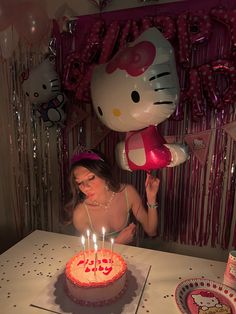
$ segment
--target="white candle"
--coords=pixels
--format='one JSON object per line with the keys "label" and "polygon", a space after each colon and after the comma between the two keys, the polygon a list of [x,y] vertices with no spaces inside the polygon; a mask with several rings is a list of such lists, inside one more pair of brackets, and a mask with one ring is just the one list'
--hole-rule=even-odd
{"label": "white candle", "polygon": [[112,238],[110,239],[111,243],[111,262],[113,259],[113,249],[114,239]]}
{"label": "white candle", "polygon": [[85,260],[85,238],[82,234],[81,239],[81,241],[83,248],[84,262]]}
{"label": "white candle", "polygon": [[87,235],[87,240],[88,246],[88,250],[90,250],[90,230],[89,229],[86,231]]}
{"label": "white candle", "polygon": [[102,249],[104,249],[105,233],[105,229],[106,228],[102,227]]}
{"label": "white candle", "polygon": [[97,241],[96,234],[93,234],[92,239],[93,239],[93,243],[96,244]]}
{"label": "white candle", "polygon": [[94,245],[95,257],[94,268],[94,272],[96,272],[97,256],[97,251],[98,247],[96,243]]}

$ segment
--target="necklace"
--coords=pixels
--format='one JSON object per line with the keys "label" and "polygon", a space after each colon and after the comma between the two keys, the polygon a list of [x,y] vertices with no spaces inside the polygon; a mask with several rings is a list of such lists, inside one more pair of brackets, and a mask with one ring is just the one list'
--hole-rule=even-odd
{"label": "necklace", "polygon": [[113,191],[110,198],[109,198],[108,202],[104,204],[96,201],[93,202],[93,204],[102,208],[102,206],[105,210],[106,211],[108,210],[113,199],[116,193]]}

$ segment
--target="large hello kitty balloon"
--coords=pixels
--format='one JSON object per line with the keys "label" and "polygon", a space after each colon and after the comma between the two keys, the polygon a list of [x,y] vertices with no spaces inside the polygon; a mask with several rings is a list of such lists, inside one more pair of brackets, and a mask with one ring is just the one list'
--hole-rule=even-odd
{"label": "large hello kitty balloon", "polygon": [[94,109],[102,122],[110,129],[120,132],[127,132],[125,141],[117,144],[116,151],[116,159],[121,168],[127,170],[144,170],[149,171],[155,169],[179,165],[188,158],[188,154],[184,145],[174,144],[167,144],[164,139],[158,132],[157,125],[170,117],[175,110],[179,99],[179,84],[175,62],[174,51],[168,40],[155,28],[149,28],[127,47],[118,52],[111,61],[106,64],[98,65],[93,72],[91,84],[91,92]]}

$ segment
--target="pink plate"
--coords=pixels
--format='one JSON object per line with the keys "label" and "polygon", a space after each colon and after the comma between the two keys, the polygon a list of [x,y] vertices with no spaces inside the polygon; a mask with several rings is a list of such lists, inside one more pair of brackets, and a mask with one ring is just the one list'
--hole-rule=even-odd
{"label": "pink plate", "polygon": [[187,314],[208,314],[212,313],[217,314],[236,314],[236,291],[225,285],[208,279],[194,278],[193,279],[189,279],[182,282],[176,287],[175,298],[177,305],[182,313]]}

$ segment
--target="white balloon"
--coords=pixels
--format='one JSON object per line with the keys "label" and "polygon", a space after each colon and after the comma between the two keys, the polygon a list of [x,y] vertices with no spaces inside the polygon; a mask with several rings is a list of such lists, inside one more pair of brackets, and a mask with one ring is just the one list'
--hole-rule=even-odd
{"label": "white balloon", "polygon": [[185,146],[177,144],[165,144],[165,141],[155,126],[168,119],[175,110],[179,100],[180,87],[176,68],[174,50],[170,43],[157,28],[150,28],[145,31],[133,42],[126,47],[122,49],[106,64],[102,64],[95,67],[92,77],[91,84],[91,92],[94,109],[101,121],[109,128],[115,131],[122,132],[127,132],[125,141],[117,144],[115,152],[117,162],[120,167],[125,170],[144,170],[148,171],[154,169],[177,166],[187,160],[188,154]]}
{"label": "white balloon", "polygon": [[17,32],[16,31],[15,27],[11,25],[11,26],[0,32],[0,44],[1,54],[4,59],[7,59],[11,57],[18,44],[19,40],[19,36]]}
{"label": "white balloon", "polygon": [[39,104],[44,103],[56,97],[60,93],[61,89],[61,85],[60,81],[59,76],[54,68],[54,64],[48,59],[46,59],[29,73],[29,76],[25,78],[25,80],[23,83],[23,89],[26,94],[29,98],[32,104]]}

